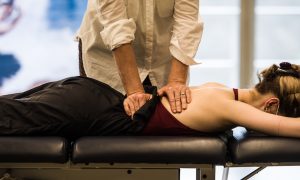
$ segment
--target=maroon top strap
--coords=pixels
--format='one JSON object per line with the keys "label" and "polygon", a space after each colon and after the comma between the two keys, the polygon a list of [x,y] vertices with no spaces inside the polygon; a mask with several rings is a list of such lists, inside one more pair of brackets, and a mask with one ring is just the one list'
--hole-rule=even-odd
{"label": "maroon top strap", "polygon": [[234,88],[233,87],[234,97],[235,95],[235,100],[238,101],[238,89]]}

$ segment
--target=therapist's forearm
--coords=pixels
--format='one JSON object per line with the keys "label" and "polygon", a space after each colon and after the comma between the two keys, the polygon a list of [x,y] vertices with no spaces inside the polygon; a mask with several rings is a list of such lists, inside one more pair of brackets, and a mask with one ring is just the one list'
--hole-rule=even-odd
{"label": "therapist's forearm", "polygon": [[114,58],[118,67],[120,76],[125,90],[128,96],[129,95],[139,92],[144,92],[143,86],[142,86],[138,71],[136,60],[133,48],[131,44],[125,44],[113,50],[113,52]]}
{"label": "therapist's forearm", "polygon": [[186,84],[188,72],[188,66],[184,64],[175,58],[173,58],[171,64],[171,68],[168,80],[168,83],[172,83],[174,82],[179,83]]}

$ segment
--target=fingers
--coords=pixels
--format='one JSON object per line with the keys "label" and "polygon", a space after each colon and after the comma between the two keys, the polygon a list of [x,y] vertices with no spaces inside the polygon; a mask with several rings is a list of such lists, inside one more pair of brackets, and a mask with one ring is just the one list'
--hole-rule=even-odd
{"label": "fingers", "polygon": [[152,97],[152,95],[143,93],[135,93],[133,94],[132,94],[125,99],[123,103],[124,109],[127,115],[131,116],[143,106],[146,102],[147,101]]}
{"label": "fingers", "polygon": [[180,91],[175,88],[169,87],[166,93],[164,94],[166,94],[169,101],[170,107],[173,113],[181,112],[181,102]]}
{"label": "fingers", "polygon": [[139,105],[137,109],[135,110],[137,110],[141,107],[146,103],[146,99],[144,98],[139,98],[138,101],[138,105]]}
{"label": "fingers", "polygon": [[175,99],[176,112],[180,113],[182,108],[181,109],[182,104],[181,99],[180,90],[176,89],[174,89]]}
{"label": "fingers", "polygon": [[126,103],[126,99],[123,103],[124,109],[127,115],[130,116],[131,115],[131,111],[129,106],[127,102]]}
{"label": "fingers", "polygon": [[132,116],[135,112],[135,108],[134,104],[131,100],[131,99],[126,98],[123,103],[125,111],[128,116]]}
{"label": "fingers", "polygon": [[184,88],[180,91],[180,95],[182,108],[184,110],[188,109],[187,108],[187,97],[186,88]]}
{"label": "fingers", "polygon": [[181,110],[186,110],[187,108],[187,103],[188,105],[191,101],[191,92],[189,88],[184,85],[180,84],[176,84],[178,85],[168,85],[164,87],[159,90],[160,93],[158,94],[164,95],[164,93],[167,97],[168,98],[171,110],[174,113],[179,113],[183,111]]}
{"label": "fingers", "polygon": [[170,87],[165,86],[163,87],[157,91],[157,92],[159,96],[164,96],[162,95],[167,94],[167,92],[169,88]]}
{"label": "fingers", "polygon": [[157,93],[159,96],[162,96],[164,92],[164,88],[162,88],[158,90]]}
{"label": "fingers", "polygon": [[140,108],[139,103],[139,98],[134,97],[134,98],[131,99],[133,103],[134,106],[133,109],[134,112],[132,114],[138,110]]}
{"label": "fingers", "polygon": [[181,89],[181,94],[180,92],[181,98],[182,108],[183,110],[187,109],[187,104],[191,103],[191,89],[190,91],[189,87],[185,87]]}
{"label": "fingers", "polygon": [[186,88],[186,91],[185,89],[187,103],[191,103],[192,99],[191,92],[190,88]]}

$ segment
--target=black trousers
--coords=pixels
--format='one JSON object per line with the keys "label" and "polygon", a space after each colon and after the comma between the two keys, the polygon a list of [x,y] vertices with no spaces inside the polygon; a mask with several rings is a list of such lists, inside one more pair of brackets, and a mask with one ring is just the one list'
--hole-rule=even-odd
{"label": "black trousers", "polygon": [[89,78],[83,77],[72,77],[60,81],[48,83],[22,93],[3,96],[0,97],[0,135],[33,135],[44,136],[58,135],[73,139],[81,136],[94,135],[131,135],[138,134],[144,127],[146,121],[134,121],[124,112],[123,105],[124,96],[120,93],[105,84]]}

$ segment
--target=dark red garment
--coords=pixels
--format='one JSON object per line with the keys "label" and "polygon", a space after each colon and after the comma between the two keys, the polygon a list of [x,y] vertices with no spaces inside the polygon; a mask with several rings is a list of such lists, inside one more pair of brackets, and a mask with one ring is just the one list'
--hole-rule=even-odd
{"label": "dark red garment", "polygon": [[[155,110],[149,121],[144,129],[142,133],[142,135],[199,135],[208,134],[190,128],[186,126],[179,121],[163,106],[161,102],[160,101],[157,105]],[[235,98],[238,102],[238,89],[233,88],[233,90]]]}
{"label": "dark red garment", "polygon": [[190,128],[186,126],[179,121],[163,106],[161,102],[160,101],[157,105],[155,110],[149,121],[144,129],[142,133],[142,135],[201,135],[204,133]]}
{"label": "dark red garment", "polygon": [[238,101],[238,89],[234,88],[233,87],[234,97],[235,95],[235,100]]}

